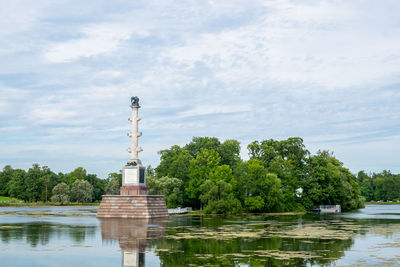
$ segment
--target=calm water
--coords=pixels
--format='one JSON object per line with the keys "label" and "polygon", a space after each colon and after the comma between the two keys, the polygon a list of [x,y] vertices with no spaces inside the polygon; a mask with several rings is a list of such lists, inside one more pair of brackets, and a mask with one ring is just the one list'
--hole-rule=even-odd
{"label": "calm water", "polygon": [[202,266],[206,265],[243,266],[356,266],[372,265],[400,266],[400,205],[372,205],[353,213],[343,213],[339,215],[320,215],[314,214],[275,216],[253,216],[245,218],[223,218],[215,216],[173,216],[164,220],[141,221],[123,220],[99,220],[95,218],[97,207],[52,207],[0,208],[0,266],[184,266]]}

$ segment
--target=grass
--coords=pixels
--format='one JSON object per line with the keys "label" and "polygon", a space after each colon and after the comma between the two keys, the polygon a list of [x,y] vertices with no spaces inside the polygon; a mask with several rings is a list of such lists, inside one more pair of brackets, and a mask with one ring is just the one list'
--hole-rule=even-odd
{"label": "grass", "polygon": [[0,204],[1,202],[16,203],[22,203],[23,201],[18,199],[9,197],[1,196],[0,197]]}
{"label": "grass", "polygon": [[46,206],[98,206],[101,204],[99,203],[78,203],[72,202],[67,204],[61,205],[60,203],[46,202],[34,202],[30,203],[28,202],[26,203],[22,200],[14,198],[2,196],[0,196],[0,207],[17,206],[31,206],[35,207]]}

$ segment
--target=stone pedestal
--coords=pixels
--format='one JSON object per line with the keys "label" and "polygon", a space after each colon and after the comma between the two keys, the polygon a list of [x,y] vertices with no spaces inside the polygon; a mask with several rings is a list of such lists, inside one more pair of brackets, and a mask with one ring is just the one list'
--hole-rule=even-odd
{"label": "stone pedestal", "polygon": [[133,185],[129,186],[130,185],[125,185],[120,187],[120,195],[126,196],[129,195],[147,195],[148,191],[146,186],[137,186]]}
{"label": "stone pedestal", "polygon": [[97,213],[97,218],[158,218],[167,217],[168,215],[165,202],[164,197],[159,195],[103,195],[103,198]]}
{"label": "stone pedestal", "polygon": [[147,195],[146,178],[145,171],[145,167],[140,165],[125,165],[122,171],[122,186],[120,189],[120,194],[123,195]]}

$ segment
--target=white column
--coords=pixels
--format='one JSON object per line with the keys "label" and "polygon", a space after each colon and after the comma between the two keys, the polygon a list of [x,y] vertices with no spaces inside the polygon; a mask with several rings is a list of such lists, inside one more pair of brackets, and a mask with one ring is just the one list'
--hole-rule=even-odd
{"label": "white column", "polygon": [[132,123],[131,127],[131,131],[128,135],[131,139],[131,144],[129,148],[128,147],[128,152],[132,154],[131,155],[129,162],[133,162],[140,163],[138,156],[139,152],[143,151],[141,147],[138,144],[138,139],[142,134],[142,133],[138,131],[138,123],[141,119],[142,118],[138,117],[138,112],[139,106],[131,106],[132,110],[132,114],[130,118],[129,119]]}

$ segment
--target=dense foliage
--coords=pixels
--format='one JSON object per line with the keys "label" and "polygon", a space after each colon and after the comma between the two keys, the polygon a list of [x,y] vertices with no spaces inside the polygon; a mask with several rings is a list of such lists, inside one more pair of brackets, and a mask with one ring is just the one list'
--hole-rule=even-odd
{"label": "dense foliage", "polygon": [[255,141],[248,145],[250,160],[244,161],[239,157],[240,145],[237,140],[227,140],[221,143],[217,138],[203,137],[194,137],[190,143],[182,147],[176,145],[168,149],[160,151],[160,163],[151,176],[149,187],[158,188],[167,181],[174,181],[175,198],[180,201],[172,203],[167,201],[168,206],[184,205],[203,209],[207,212],[214,213],[239,213],[244,210],[250,212],[261,212],[294,211],[309,209],[317,205],[340,204],[343,210],[350,210],[363,206],[363,201],[355,176],[338,160],[331,154],[325,151],[312,155],[305,147],[301,138],[291,138],[282,141],[272,140]]}
{"label": "dense foliage", "polygon": [[[215,137],[194,137],[191,142],[182,147],[176,145],[160,151],[160,164],[154,169],[149,166],[147,170],[147,184],[150,194],[164,194],[168,208],[183,206],[198,208],[210,213],[216,213],[267,212],[298,211],[310,209],[317,205],[340,204],[345,211],[362,207],[364,200],[400,200],[400,175],[394,175],[387,171],[381,173],[368,175],[360,171],[356,177],[337,159],[328,151],[320,151],[313,155],[306,149],[301,138],[290,138],[280,141],[272,139],[252,142],[248,146],[249,160],[240,159],[240,143],[234,139],[221,142]],[[85,168],[79,167],[69,173],[55,173],[45,166],[41,167],[36,163],[29,170],[13,169],[8,164],[0,174],[0,195],[18,198],[28,202],[41,201],[45,202],[49,200],[60,203],[77,202],[99,202],[103,194],[118,194],[121,183],[121,173],[110,173],[107,179],[102,179],[93,174],[87,174]]]}
{"label": "dense foliage", "polygon": [[357,175],[357,182],[359,183],[362,196],[364,196],[367,201],[400,201],[400,174],[394,175],[390,171],[385,171],[378,173],[367,174],[363,171],[360,171]]}
{"label": "dense foliage", "polygon": [[[57,174],[53,172],[46,166],[41,167],[37,164],[33,164],[32,168],[27,171],[19,169],[13,169],[10,165],[5,166],[0,174],[0,195],[5,196],[14,197],[29,202],[45,202],[50,201],[65,204],[71,201],[76,202],[99,202],[106,189],[112,189],[114,193],[119,193],[121,174],[111,173],[107,179],[102,179],[93,174],[87,174],[85,168],[79,167],[67,174],[59,173]],[[117,184],[117,191],[115,188],[114,184]]]}

